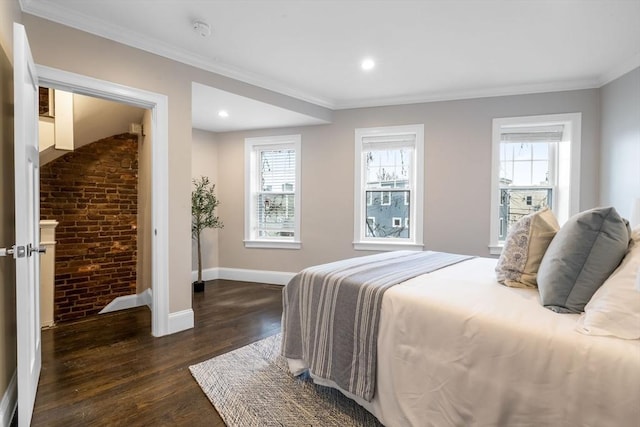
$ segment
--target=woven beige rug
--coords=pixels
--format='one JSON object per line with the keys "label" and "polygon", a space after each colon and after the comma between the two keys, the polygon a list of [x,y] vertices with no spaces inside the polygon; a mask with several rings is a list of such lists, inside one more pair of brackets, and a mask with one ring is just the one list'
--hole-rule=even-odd
{"label": "woven beige rug", "polygon": [[374,416],[336,390],[316,385],[310,379],[293,377],[288,370],[286,360],[279,355],[281,338],[279,334],[190,367],[191,373],[221,416],[228,427],[279,426],[287,427],[308,426],[320,427],[329,426],[341,427],[352,426],[381,426]]}

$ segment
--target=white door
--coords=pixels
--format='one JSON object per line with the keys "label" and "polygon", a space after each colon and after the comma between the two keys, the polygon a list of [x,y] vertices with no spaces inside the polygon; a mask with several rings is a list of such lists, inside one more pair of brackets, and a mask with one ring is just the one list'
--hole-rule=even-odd
{"label": "white door", "polygon": [[14,144],[15,156],[15,218],[16,240],[14,250],[16,265],[17,358],[18,412],[18,426],[28,426],[31,420],[41,367],[41,349],[39,307],[40,262],[39,257],[39,162],[38,139],[38,80],[25,29],[22,25],[14,23],[14,112],[15,140]]}

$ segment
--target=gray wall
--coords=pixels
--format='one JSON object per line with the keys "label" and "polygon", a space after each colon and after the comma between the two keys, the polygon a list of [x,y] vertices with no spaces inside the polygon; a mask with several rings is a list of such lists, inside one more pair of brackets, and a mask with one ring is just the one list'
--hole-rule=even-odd
{"label": "gray wall", "polygon": [[[210,181],[216,185],[216,195],[219,195],[220,182],[218,176],[218,147],[215,134],[197,129],[193,129],[192,138],[192,178],[198,178],[202,176],[210,177]],[[205,229],[201,235],[201,244],[203,269],[218,267],[218,243],[220,230],[216,229]],[[192,242],[192,271],[197,271],[197,247],[194,239]],[[219,215],[219,208],[215,211]]]}
{"label": "gray wall", "polygon": [[601,156],[600,205],[613,205],[625,217],[629,217],[631,213],[632,200],[640,197],[640,67],[606,85],[601,88],[601,115],[602,145]]}
{"label": "gray wall", "polygon": [[[224,249],[219,255],[219,265],[225,267],[294,272],[310,265],[370,253],[352,250],[353,230],[354,128],[425,123],[425,172],[424,235],[425,249],[488,256],[491,167],[492,118],[562,113],[582,112],[582,132],[580,209],[586,209],[598,205],[599,177],[600,126],[599,89],[587,90],[430,103],[335,111],[333,124],[296,128],[217,134],[220,210],[226,228],[219,233],[219,246]],[[302,214],[301,234],[303,246],[301,250],[245,249],[243,245],[244,209],[244,172],[243,159],[244,137],[295,134],[302,134],[302,176],[301,180]]]}

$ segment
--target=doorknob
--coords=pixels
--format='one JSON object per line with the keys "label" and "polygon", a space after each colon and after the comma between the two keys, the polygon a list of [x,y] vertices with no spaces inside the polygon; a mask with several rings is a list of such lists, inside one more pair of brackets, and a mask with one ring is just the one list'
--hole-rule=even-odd
{"label": "doorknob", "polygon": [[42,254],[46,253],[46,247],[33,247],[31,243],[29,243],[27,247],[28,255],[26,256],[30,256],[35,252],[37,252]]}

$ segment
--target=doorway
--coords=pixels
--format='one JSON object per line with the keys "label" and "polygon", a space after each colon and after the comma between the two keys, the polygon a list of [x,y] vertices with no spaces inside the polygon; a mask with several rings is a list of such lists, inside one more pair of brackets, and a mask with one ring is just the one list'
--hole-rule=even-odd
{"label": "doorway", "polygon": [[157,337],[171,333],[169,321],[169,307],[168,268],[169,264],[168,235],[168,98],[163,95],[92,78],[44,66],[37,66],[40,85],[69,92],[113,101],[150,110],[151,114],[150,130],[153,135],[153,143],[151,149],[151,196],[151,224],[152,238],[151,242],[152,334]]}

